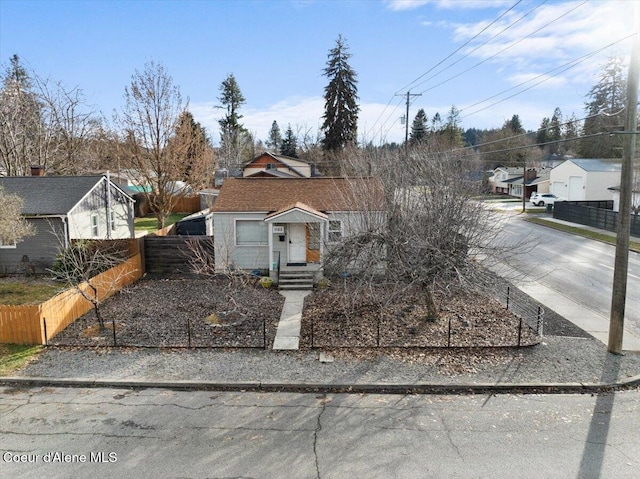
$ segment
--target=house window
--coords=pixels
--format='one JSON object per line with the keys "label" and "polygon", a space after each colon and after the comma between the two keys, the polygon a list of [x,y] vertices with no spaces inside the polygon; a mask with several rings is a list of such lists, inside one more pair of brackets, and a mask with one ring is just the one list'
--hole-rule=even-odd
{"label": "house window", "polygon": [[236,228],[235,237],[237,246],[268,245],[268,229],[266,224],[260,220],[236,220],[235,224]]}
{"label": "house window", "polygon": [[99,230],[98,215],[96,214],[92,214],[91,217],[91,231],[92,237],[98,237],[99,235]]}
{"label": "house window", "polygon": [[116,220],[116,216],[114,211],[111,211],[110,214],[110,229],[112,232],[116,230],[117,226]]}
{"label": "house window", "polygon": [[17,246],[16,242],[12,242],[12,243],[7,242],[5,243],[1,238],[0,241],[0,248],[5,249],[15,249]]}
{"label": "house window", "polygon": [[333,243],[338,242],[342,239],[342,222],[339,220],[330,220],[328,226],[328,241]]}
{"label": "house window", "polygon": [[268,170],[273,170],[277,169],[277,165],[273,163],[267,163],[266,168]]}

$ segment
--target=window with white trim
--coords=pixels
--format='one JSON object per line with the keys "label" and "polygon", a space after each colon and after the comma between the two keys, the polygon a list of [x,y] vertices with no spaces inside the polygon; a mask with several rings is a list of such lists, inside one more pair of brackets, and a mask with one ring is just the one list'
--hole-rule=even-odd
{"label": "window with white trim", "polygon": [[15,241],[11,243],[7,242],[5,243],[0,237],[0,248],[5,249],[16,249],[17,245]]}
{"label": "window with white trim", "polygon": [[249,246],[268,245],[268,226],[261,220],[236,220],[235,225],[235,238],[237,246]]}
{"label": "window with white trim", "polygon": [[273,170],[277,169],[277,164],[273,163],[267,163],[266,168],[268,170]]}
{"label": "window with white trim", "polygon": [[92,237],[99,237],[99,218],[97,214],[92,214],[91,217],[91,231]]}
{"label": "window with white trim", "polygon": [[112,232],[116,230],[117,226],[116,217],[115,211],[111,210],[113,211],[110,211],[110,229]]}
{"label": "window with white trim", "polygon": [[328,235],[328,242],[335,243],[333,242],[338,242],[342,240],[342,221],[338,220],[330,220],[328,224],[327,237]]}

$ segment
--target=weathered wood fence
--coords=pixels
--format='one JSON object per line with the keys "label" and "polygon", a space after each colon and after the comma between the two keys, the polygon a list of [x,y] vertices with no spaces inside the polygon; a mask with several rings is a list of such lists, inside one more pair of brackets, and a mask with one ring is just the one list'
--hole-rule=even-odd
{"label": "weathered wood fence", "polygon": [[208,250],[212,259],[213,253],[212,238],[207,236],[164,236],[146,235],[144,238],[144,247],[145,271],[150,274],[172,275],[179,274],[189,274],[194,272],[193,263],[195,258],[193,248],[189,243],[199,243],[204,249]]}
{"label": "weathered wood fence", "polygon": [[[87,300],[76,289],[70,289],[59,294],[47,301],[37,305],[15,306],[0,305],[0,343],[35,344],[44,344],[71,323],[87,312],[92,308],[92,304]],[[99,300],[102,301],[121,289],[141,278],[144,272],[141,254],[137,254],[120,264],[91,279],[92,284],[96,289]],[[85,283],[80,286],[85,291],[93,296],[93,289]]]}

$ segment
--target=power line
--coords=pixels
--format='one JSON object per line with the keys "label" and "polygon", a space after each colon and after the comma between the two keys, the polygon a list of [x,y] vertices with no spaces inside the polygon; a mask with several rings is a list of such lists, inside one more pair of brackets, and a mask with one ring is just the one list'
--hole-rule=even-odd
{"label": "power line", "polygon": [[[419,76],[414,80],[407,85],[399,89],[396,93],[397,95],[400,91],[409,89],[412,85],[428,74],[443,63],[454,55],[478,37],[497,22],[503,17],[517,6],[523,0],[518,0],[515,4],[505,11],[489,24],[479,32],[467,41],[454,51],[424,73]],[[544,0],[540,5],[541,5],[548,0]],[[467,56],[466,54],[462,59]]]}
{"label": "power line", "polygon": [[[580,64],[605,50],[634,36],[634,33],[608,45],[562,65],[523,82],[515,86],[505,90],[473,104],[464,109],[460,110],[461,112],[485,102],[540,78],[542,78],[542,80],[516,93],[484,107],[467,114],[461,118],[461,120],[468,117],[485,110],[505,101],[523,93],[555,77]],[[552,75],[548,74],[557,70],[561,70]]]}
{"label": "power line", "polygon": [[445,80],[422,91],[419,93],[424,93],[432,90],[470,71],[494,58],[517,45],[526,39],[536,34],[580,7],[587,3],[587,0],[582,3],[577,5],[553,20],[547,23],[533,32],[510,44],[501,50],[457,74],[450,77]]}
{"label": "power line", "polygon": [[[487,44],[491,41],[498,37],[524,19],[547,2],[547,0],[544,0],[539,4],[532,9],[527,12],[506,27],[502,30],[491,37],[484,42],[473,49],[451,64],[416,85],[417,86],[421,85],[432,79],[436,77],[472,54]],[[464,46],[472,40],[477,37],[474,37],[462,46]],[[492,24],[496,22],[494,21]]]}

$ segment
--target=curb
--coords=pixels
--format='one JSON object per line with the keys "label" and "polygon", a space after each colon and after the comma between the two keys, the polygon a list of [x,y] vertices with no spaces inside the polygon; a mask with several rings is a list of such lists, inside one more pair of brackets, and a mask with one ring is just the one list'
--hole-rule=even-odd
{"label": "curb", "polygon": [[27,387],[103,388],[134,389],[207,390],[247,392],[333,393],[415,394],[507,394],[511,393],[530,394],[575,394],[608,392],[634,388],[640,386],[640,374],[620,381],[609,383],[493,383],[458,384],[423,383],[409,384],[380,384],[312,383],[285,383],[256,381],[240,382],[194,381],[185,380],[169,381],[139,380],[121,380],[74,378],[14,377],[0,377],[0,386]]}

